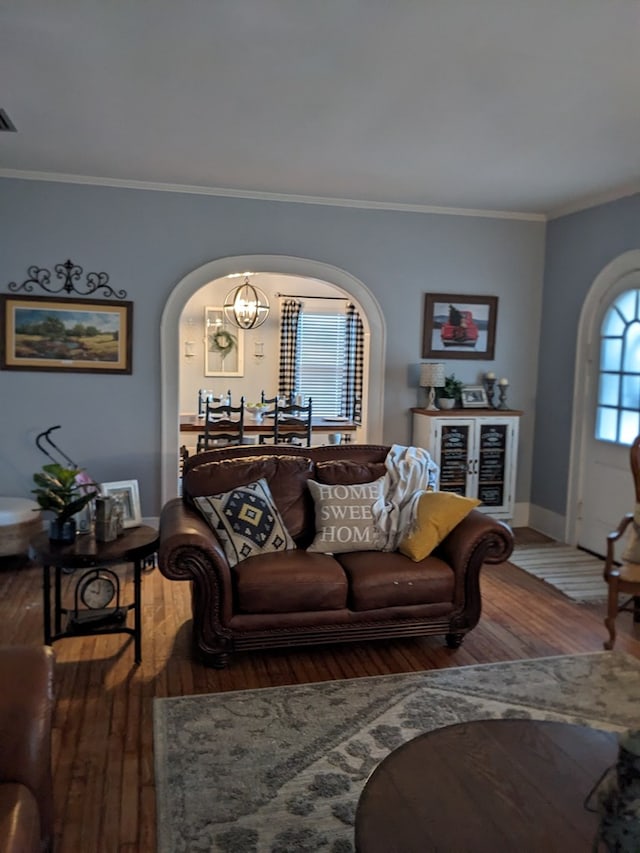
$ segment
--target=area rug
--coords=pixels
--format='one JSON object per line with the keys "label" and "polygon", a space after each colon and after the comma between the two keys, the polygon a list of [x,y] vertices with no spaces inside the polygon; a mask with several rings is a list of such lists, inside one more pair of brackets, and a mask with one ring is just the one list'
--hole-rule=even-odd
{"label": "area rug", "polygon": [[550,543],[532,545],[516,546],[510,558],[510,562],[553,586],[573,600],[582,603],[597,603],[607,600],[607,586],[603,578],[604,560],[582,550],[566,544]]}
{"label": "area rug", "polygon": [[214,851],[225,853],[348,853],[353,850],[354,818],[358,797],[370,773],[391,750],[424,732],[463,721],[510,717],[568,721],[612,731],[637,727],[640,702],[640,661],[621,652],[612,651],[347,680],[154,700],[154,733],[159,853],[187,853]]}

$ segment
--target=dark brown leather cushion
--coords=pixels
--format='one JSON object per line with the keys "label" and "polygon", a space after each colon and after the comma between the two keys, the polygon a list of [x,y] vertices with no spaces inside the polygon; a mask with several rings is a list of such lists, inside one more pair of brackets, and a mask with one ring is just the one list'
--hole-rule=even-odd
{"label": "dark brown leather cushion", "polygon": [[333,557],[297,550],[273,554],[255,556],[241,562],[232,569],[236,585],[237,603],[235,610],[244,613],[282,613],[340,609],[346,607],[347,593],[347,579],[341,567]]}
{"label": "dark brown leather cushion", "polygon": [[51,766],[51,730],[53,706],[53,682],[54,656],[51,647],[1,646],[0,651],[0,766],[0,782],[21,783],[31,791],[37,802],[43,839],[50,839],[53,827],[53,812]]}
{"label": "dark brown leather cushion", "polygon": [[349,580],[350,593],[348,605],[354,611],[373,610],[387,607],[446,602],[454,601],[454,572],[446,563],[432,555],[417,563],[397,552],[353,552],[336,555]]}
{"label": "dark brown leather cushion", "polygon": [[313,505],[307,489],[307,481],[313,470],[313,464],[307,457],[287,456],[270,456],[265,454],[235,459],[226,459],[195,465],[186,472],[183,489],[186,498],[224,493],[240,485],[246,485],[262,478],[266,479],[273,498],[288,532],[294,539],[313,526]]}
{"label": "dark brown leather cushion", "polygon": [[40,838],[40,818],[37,804],[34,796],[25,786],[17,783],[1,783],[0,788],[0,850],[4,853],[39,853],[42,849]]}
{"label": "dark brown leather cushion", "polygon": [[321,483],[330,485],[339,484],[360,484],[374,481],[386,473],[385,462],[374,462],[342,460],[330,460],[317,463],[314,479]]}

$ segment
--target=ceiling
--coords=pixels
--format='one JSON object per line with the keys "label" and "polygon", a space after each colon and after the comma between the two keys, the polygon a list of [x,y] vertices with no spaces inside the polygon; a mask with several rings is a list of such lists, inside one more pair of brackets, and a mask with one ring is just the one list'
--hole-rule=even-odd
{"label": "ceiling", "polygon": [[153,183],[259,197],[273,194],[397,207],[441,207],[551,215],[640,189],[640,0],[258,0],[8,0],[0,6],[0,103],[19,132],[0,134],[0,175]]}

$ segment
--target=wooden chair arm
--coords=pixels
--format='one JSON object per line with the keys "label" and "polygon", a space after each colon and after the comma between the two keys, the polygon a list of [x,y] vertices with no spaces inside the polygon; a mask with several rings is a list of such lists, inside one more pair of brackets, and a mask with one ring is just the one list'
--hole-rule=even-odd
{"label": "wooden chair arm", "polygon": [[616,529],[607,535],[607,545],[606,558],[604,570],[604,575],[605,581],[610,577],[619,576],[619,569],[615,564],[615,544],[623,535],[634,518],[634,513],[626,513]]}

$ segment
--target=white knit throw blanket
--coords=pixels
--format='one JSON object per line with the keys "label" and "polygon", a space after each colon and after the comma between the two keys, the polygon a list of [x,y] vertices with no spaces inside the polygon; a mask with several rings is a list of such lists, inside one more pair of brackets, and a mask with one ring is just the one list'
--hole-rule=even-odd
{"label": "white knit throw blanket", "polygon": [[390,449],[385,460],[386,471],[382,495],[377,499],[372,508],[375,524],[387,541],[383,550],[388,551],[395,551],[403,537],[410,531],[415,520],[418,500],[424,492],[435,489],[439,472],[439,468],[425,449],[417,447],[407,447],[393,444]]}

